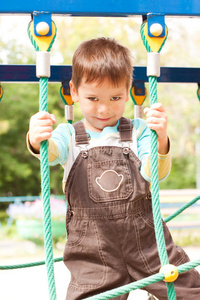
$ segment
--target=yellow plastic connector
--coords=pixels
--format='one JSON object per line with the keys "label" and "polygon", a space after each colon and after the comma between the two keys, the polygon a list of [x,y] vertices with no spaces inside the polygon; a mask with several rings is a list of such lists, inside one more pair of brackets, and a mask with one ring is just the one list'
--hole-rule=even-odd
{"label": "yellow plastic connector", "polygon": [[179,274],[178,271],[177,267],[171,264],[167,264],[167,265],[161,267],[159,273],[164,273],[165,278],[164,281],[167,282],[173,282],[177,279]]}
{"label": "yellow plastic connector", "polygon": [[3,96],[3,89],[1,85],[0,86],[0,100]]}
{"label": "yellow plastic connector", "polygon": [[64,89],[62,86],[60,90],[60,96],[62,97],[62,101],[63,99],[67,105],[73,105],[73,103],[71,95],[65,95],[64,93]]}
{"label": "yellow plastic connector", "polygon": [[147,91],[145,87],[145,93],[143,96],[142,94],[140,95],[141,94],[136,95],[135,91],[135,87],[133,86],[130,90],[130,94],[132,99],[136,106],[137,105],[142,105],[147,95]]}
{"label": "yellow plastic connector", "polygon": [[[50,36],[36,36],[34,33],[34,25],[32,21],[30,27],[30,32],[35,41],[38,46],[40,51],[48,51],[48,49],[52,41],[55,36],[56,32],[56,28],[54,22],[52,22],[52,35]],[[47,31],[48,27],[47,29],[46,24],[45,26],[43,26],[44,24],[41,26],[43,28],[39,28],[40,32],[43,32],[43,35],[45,30]],[[42,22],[40,23],[44,23],[46,22]],[[38,25],[40,24],[39,22]]]}

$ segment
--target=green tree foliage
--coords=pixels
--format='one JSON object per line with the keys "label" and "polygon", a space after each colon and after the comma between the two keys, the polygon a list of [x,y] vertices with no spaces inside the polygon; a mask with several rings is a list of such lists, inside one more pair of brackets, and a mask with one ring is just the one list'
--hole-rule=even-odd
{"label": "green tree foliage", "polygon": [[[4,97],[0,105],[0,196],[16,195],[16,196],[40,194],[40,171],[39,160],[31,156],[26,147],[26,135],[30,117],[38,111],[38,84],[31,84],[23,83],[19,84],[3,83],[4,91]],[[158,88],[158,99],[165,105],[168,115],[168,130],[171,141],[171,146],[173,158],[173,166],[170,177],[160,185],[164,188],[191,188],[195,186],[195,144],[200,138],[195,132],[199,122],[199,103],[196,96],[197,85],[160,84]],[[57,36],[51,52],[52,64],[71,64],[73,52],[80,43],[84,40],[101,36],[111,36],[130,48],[133,56],[133,64],[146,66],[146,51],[141,41],[140,34],[141,17],[131,18],[112,18],[64,17],[54,17],[57,27]],[[183,22],[172,19],[169,23],[169,36],[161,55],[161,66],[196,66],[200,63],[199,52],[200,38],[195,32],[189,36]],[[26,18],[21,30],[18,35],[24,35],[24,40],[18,41],[17,31],[14,37],[10,34],[17,29],[17,23],[15,23],[4,39],[0,39],[0,63],[17,64],[35,64],[35,52],[27,37],[26,30],[28,23]],[[49,111],[56,115],[57,123],[64,122],[64,106],[59,96],[60,84],[49,84],[49,94],[48,105]],[[61,166],[51,167],[51,193],[62,194],[62,180],[63,170]],[[133,104],[131,100],[126,105],[125,116],[133,118]],[[78,105],[75,105],[75,121],[81,120],[81,113]],[[0,31],[5,32],[4,23],[0,20]],[[144,104],[149,106],[149,96]],[[146,86],[148,91],[148,83]]]}
{"label": "green tree foliage", "polygon": [[189,189],[194,188],[196,187],[195,168],[195,157],[193,156],[181,156],[178,158],[173,158],[172,161],[172,168],[170,174],[167,179],[161,182],[160,184],[160,188],[163,189]]}

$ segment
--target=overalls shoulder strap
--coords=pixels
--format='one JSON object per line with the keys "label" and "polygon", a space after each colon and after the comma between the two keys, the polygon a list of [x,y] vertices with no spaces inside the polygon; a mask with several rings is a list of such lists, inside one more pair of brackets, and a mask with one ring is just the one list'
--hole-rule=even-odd
{"label": "overalls shoulder strap", "polygon": [[89,138],[87,133],[86,132],[84,125],[82,121],[79,121],[73,124],[73,125],[75,129],[75,137],[76,145],[87,144],[89,144]]}
{"label": "overalls shoulder strap", "polygon": [[122,142],[128,141],[132,141],[132,137],[133,125],[131,120],[124,117],[121,117],[120,121],[119,126],[120,140]]}
{"label": "overalls shoulder strap", "polygon": [[[128,141],[132,141],[132,135],[133,125],[131,120],[123,117],[121,117],[120,122],[118,127],[120,135],[120,141],[123,142]],[[89,138],[87,133],[86,132],[84,125],[82,121],[79,121],[73,124],[73,125],[75,129],[75,137],[76,145],[87,144],[89,144]]]}

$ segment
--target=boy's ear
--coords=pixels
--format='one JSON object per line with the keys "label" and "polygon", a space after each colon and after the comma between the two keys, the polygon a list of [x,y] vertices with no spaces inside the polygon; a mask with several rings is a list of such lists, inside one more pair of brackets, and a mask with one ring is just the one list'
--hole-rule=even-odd
{"label": "boy's ear", "polygon": [[73,102],[79,102],[79,99],[77,91],[72,80],[69,82],[70,86],[70,92],[72,99]]}
{"label": "boy's ear", "polygon": [[128,102],[129,98],[129,88],[128,90],[126,96],[125,102]]}

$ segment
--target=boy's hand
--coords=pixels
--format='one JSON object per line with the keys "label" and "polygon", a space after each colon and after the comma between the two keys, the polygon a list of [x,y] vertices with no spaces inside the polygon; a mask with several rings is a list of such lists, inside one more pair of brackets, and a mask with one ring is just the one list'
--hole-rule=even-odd
{"label": "boy's hand", "polygon": [[158,138],[158,152],[161,154],[167,154],[169,150],[169,143],[167,133],[167,115],[164,108],[162,104],[158,103],[155,104],[154,104],[149,108],[145,108],[144,111],[145,116],[146,114],[146,119],[148,127],[153,130],[156,131]]}
{"label": "boy's hand", "polygon": [[40,145],[41,142],[50,138],[52,134],[53,128],[53,124],[56,123],[56,120],[54,115],[47,112],[42,111],[37,113],[31,117],[29,125],[29,141],[31,146],[36,153],[39,153]]}

